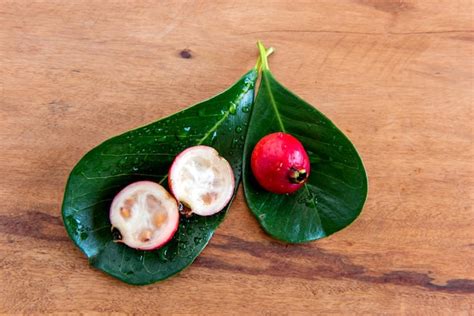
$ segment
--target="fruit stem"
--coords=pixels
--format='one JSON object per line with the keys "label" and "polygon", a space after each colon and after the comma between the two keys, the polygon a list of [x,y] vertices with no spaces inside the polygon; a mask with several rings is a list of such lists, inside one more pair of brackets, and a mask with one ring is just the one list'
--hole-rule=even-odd
{"label": "fruit stem", "polygon": [[258,57],[257,63],[255,67],[258,70],[269,70],[268,61],[268,56],[269,56],[274,52],[274,48],[272,47],[266,49],[260,41],[258,41],[257,44],[260,54],[259,59]]}

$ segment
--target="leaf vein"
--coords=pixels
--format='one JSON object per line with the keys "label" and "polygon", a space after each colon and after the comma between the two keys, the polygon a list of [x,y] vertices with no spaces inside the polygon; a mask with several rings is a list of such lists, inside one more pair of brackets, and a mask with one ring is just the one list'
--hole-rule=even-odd
{"label": "leaf vein", "polygon": [[88,176],[83,172],[81,172],[82,176],[88,180],[105,179],[117,177],[128,176],[143,176],[156,177],[160,177],[163,175],[156,175],[144,173],[124,173],[106,176],[102,176],[92,177]]}
{"label": "leaf vein", "polygon": [[174,156],[176,155],[161,153],[135,153],[117,154],[105,153],[101,153],[101,156],[121,157],[130,156]]}
{"label": "leaf vein", "polygon": [[275,112],[276,117],[280,126],[282,132],[286,132],[285,128],[282,121],[277,105],[272,92],[270,88],[270,84],[269,84],[267,76],[263,75],[262,77],[265,82],[265,87],[270,98],[271,103],[273,108]]}

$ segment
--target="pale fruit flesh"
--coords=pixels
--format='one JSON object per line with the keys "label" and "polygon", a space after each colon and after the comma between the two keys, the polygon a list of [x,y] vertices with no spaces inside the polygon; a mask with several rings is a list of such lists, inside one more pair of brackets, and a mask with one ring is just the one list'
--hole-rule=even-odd
{"label": "pale fruit flesh", "polygon": [[214,148],[206,146],[194,146],[185,150],[177,156],[170,169],[169,176],[169,186],[175,198],[193,213],[202,216],[210,216],[222,210],[229,202],[233,195],[235,186],[233,171],[227,160],[219,155],[219,154]]}

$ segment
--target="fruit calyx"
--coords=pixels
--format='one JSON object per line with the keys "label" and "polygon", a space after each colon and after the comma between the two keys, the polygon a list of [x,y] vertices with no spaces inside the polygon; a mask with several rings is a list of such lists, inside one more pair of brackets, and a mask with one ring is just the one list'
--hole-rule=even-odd
{"label": "fruit calyx", "polygon": [[288,176],[291,183],[298,184],[304,183],[306,180],[308,176],[307,172],[305,168],[299,168],[291,167],[289,172],[289,176]]}
{"label": "fruit calyx", "polygon": [[192,213],[192,209],[189,206],[182,202],[178,201],[178,209],[179,213],[187,218],[191,217],[193,212]]}

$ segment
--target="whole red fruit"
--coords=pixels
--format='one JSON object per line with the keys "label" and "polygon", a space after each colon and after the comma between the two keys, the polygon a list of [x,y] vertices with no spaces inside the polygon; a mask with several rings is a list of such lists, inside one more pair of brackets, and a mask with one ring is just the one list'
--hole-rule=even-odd
{"label": "whole red fruit", "polygon": [[278,132],[264,136],[256,145],[251,156],[251,168],[254,175],[260,185],[268,191],[278,194],[292,193],[299,189],[309,177],[310,171],[310,160],[302,144],[294,137],[286,133]]}

